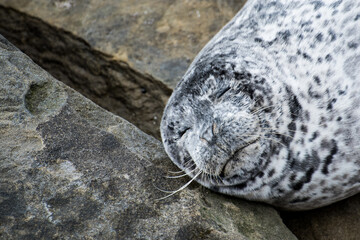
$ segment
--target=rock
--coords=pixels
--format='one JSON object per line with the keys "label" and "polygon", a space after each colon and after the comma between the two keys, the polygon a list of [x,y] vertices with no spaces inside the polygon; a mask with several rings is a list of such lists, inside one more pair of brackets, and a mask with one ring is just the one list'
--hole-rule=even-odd
{"label": "rock", "polygon": [[286,224],[300,240],[359,240],[360,204],[360,194],[357,195],[340,202],[338,202],[329,206],[317,209],[311,211],[291,213],[283,211],[282,216]]}
{"label": "rock", "polygon": [[159,127],[163,109],[172,89],[183,75],[193,58],[207,42],[244,4],[245,0],[206,1],[198,0],[187,1],[177,0],[173,1],[163,0],[158,1],[150,0],[137,1],[97,0],[80,1],[76,0],[0,0],[0,33],[8,39],[56,78],[75,89],[99,105],[131,122],[147,133],[160,139]]}
{"label": "rock", "polygon": [[0,35],[0,198],[0,239],[238,239],[296,239],[284,225],[278,213],[272,208],[263,204],[247,202],[213,193],[194,183],[184,190],[164,200],[157,200],[165,195],[154,187],[173,189],[182,185],[190,179],[174,180],[164,178],[168,171],[176,169],[167,158],[159,141],[143,133],[125,120],[106,111],[55,79],[35,64]]}
{"label": "rock", "polygon": [[65,31],[51,26],[36,18],[25,15],[15,10],[4,8],[0,6],[0,34],[4,33],[20,47],[24,50],[43,67],[48,70],[54,76],[108,110],[119,115],[135,124],[146,132],[160,139],[159,126],[159,122],[167,99],[171,92],[169,88],[149,75],[142,74],[130,67],[127,63],[120,61],[115,61],[110,57],[94,49],[84,41]]}
{"label": "rock", "polygon": [[143,73],[148,73],[157,79],[165,82],[169,87],[173,88],[184,73],[194,57],[208,41],[214,35],[235,15],[245,2],[245,0],[236,1],[232,0],[219,1],[215,0],[204,1],[200,0],[185,1],[179,0],[172,1],[164,0],[123,1],[111,0],[104,1],[96,0],[79,1],[75,0],[55,0],[51,1],[45,0],[0,0],[0,5],[6,6],[39,18],[43,21],[57,28],[63,29],[84,40],[94,49],[110,55],[112,59],[121,60]]}

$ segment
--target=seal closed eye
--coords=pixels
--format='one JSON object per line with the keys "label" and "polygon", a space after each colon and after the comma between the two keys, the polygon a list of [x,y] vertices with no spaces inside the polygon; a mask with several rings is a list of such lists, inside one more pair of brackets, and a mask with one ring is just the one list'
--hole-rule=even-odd
{"label": "seal closed eye", "polygon": [[[315,8],[311,2],[278,1],[270,3],[263,0],[249,0],[241,11],[208,43],[195,59],[171,96],[165,109],[161,124],[161,134],[165,150],[175,164],[199,183],[215,191],[252,200],[261,201],[286,209],[303,210],[324,206],[358,193],[360,189],[360,150],[359,145],[360,125],[360,47],[345,42],[360,42],[359,17],[360,5],[351,0],[343,1],[336,5],[324,3]],[[353,7],[343,11],[351,3]]]}

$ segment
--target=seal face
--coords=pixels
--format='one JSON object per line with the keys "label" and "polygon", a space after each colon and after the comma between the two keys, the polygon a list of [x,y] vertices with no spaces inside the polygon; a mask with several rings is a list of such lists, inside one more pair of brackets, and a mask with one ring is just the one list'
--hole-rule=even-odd
{"label": "seal face", "polygon": [[161,124],[161,133],[165,150],[176,165],[201,184],[215,191],[252,200],[261,201],[287,209],[298,210],[310,209],[327,205],[360,192],[360,2],[353,0],[328,2],[322,1],[281,1],[249,0],[244,7],[201,51],[175,89],[165,109]]}

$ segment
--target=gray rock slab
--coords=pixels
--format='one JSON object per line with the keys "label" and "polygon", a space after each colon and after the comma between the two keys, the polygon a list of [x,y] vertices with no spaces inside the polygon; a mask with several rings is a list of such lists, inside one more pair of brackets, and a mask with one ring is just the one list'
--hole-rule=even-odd
{"label": "gray rock slab", "polygon": [[0,239],[238,239],[296,239],[292,233],[285,227],[277,212],[272,208],[263,204],[253,203],[212,193],[195,183],[177,194],[164,200],[157,200],[166,194],[156,189],[176,189],[190,179],[173,180],[165,178],[169,170],[177,170],[167,158],[159,141],[145,134],[125,120],[106,111],[55,79],[12,45],[0,35]]}

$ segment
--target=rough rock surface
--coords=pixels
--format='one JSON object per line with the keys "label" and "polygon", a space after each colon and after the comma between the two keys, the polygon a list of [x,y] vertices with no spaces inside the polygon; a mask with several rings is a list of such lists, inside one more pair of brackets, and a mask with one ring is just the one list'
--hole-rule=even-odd
{"label": "rough rock surface", "polygon": [[128,1],[108,0],[104,1],[94,0],[81,1],[77,0],[0,0],[1,5],[13,8],[39,18],[55,27],[61,28],[85,40],[94,49],[110,55],[113,59],[125,61],[131,66],[143,73],[147,73],[165,82],[169,87],[174,87],[186,70],[191,61],[212,36],[233,17],[242,6],[246,0],[210,0],[206,1],[198,0],[185,1],[181,0],[156,0]]}
{"label": "rough rock surface", "polygon": [[78,91],[104,108],[124,118],[138,126],[144,131],[160,139],[159,128],[159,123],[162,113],[164,107],[171,90],[162,83],[149,75],[142,74],[130,67],[126,62],[113,60],[112,57],[95,50],[87,43],[83,40],[66,31],[54,27],[46,23],[41,20],[21,13],[13,9],[5,8],[0,6],[0,34],[4,34],[8,39],[21,49],[25,51],[28,55],[55,77]]}
{"label": "rough rock surface", "polygon": [[286,224],[300,240],[356,240],[360,239],[359,231],[360,223],[360,194],[323,208],[317,209],[311,211],[291,213],[282,213],[282,216]]}
{"label": "rough rock surface", "polygon": [[159,141],[143,133],[126,121],[104,110],[63,84],[57,81],[49,74],[43,70],[0,35],[0,239],[238,239],[296,239],[284,225],[278,213],[272,207],[226,197],[210,192],[196,184],[173,196],[161,201],[155,199],[165,195],[154,187],[171,189],[187,180],[171,180],[163,178],[169,169],[176,170],[166,156]]}

